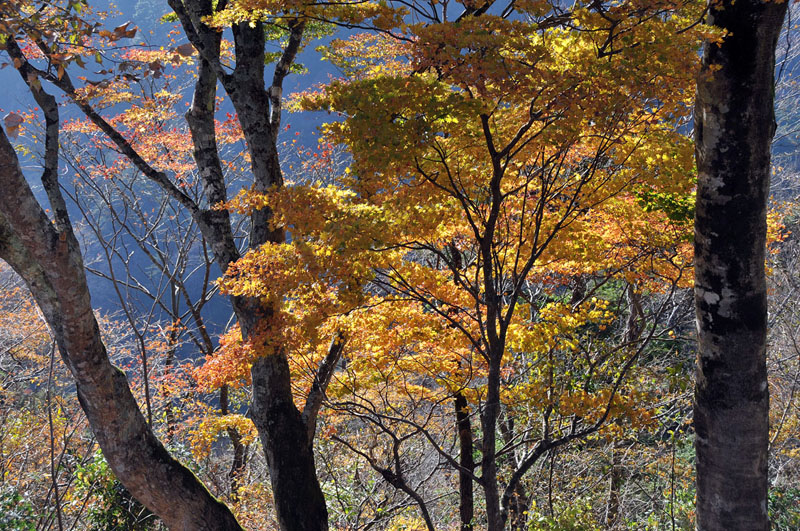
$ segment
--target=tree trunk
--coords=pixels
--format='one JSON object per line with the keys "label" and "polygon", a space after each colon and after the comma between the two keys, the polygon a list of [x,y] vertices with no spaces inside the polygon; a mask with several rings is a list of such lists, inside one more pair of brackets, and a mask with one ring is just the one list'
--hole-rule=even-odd
{"label": "tree trunk", "polygon": [[473,457],[473,438],[469,413],[469,407],[466,399],[462,393],[457,392],[454,401],[456,417],[456,425],[459,441],[459,464],[461,468],[459,472],[459,503],[460,527],[461,531],[472,531],[474,527],[474,503],[473,478],[465,471],[473,472],[476,466]]}
{"label": "tree trunk", "polygon": [[775,48],[788,3],[747,0],[725,0],[709,10],[708,23],[729,33],[721,45],[710,44],[705,47],[702,72],[698,81],[695,124],[698,183],[695,226],[695,298],[699,344],[694,407],[697,472],[697,529],[702,531],[769,530],[767,507],[768,393],[765,352],[766,322],[765,241],[771,141],[775,127],[773,105]]}
{"label": "tree trunk", "polygon": [[[252,419],[257,428],[267,460],[277,515],[280,527],[284,531],[316,531],[328,529],[326,503],[316,473],[312,439],[308,435],[307,426],[293,400],[291,389],[288,359],[282,351],[266,354],[255,361],[251,370],[253,395],[252,410]],[[268,319],[263,308],[244,311],[242,299],[237,299],[235,305],[244,336],[249,336],[258,330]]]}
{"label": "tree trunk", "polygon": [[[246,464],[245,446],[242,442],[242,437],[235,427],[228,427],[226,431],[230,440],[233,451],[233,457],[231,467],[228,473],[230,496],[231,500],[238,501],[239,497],[239,480],[244,471]],[[220,389],[219,401],[220,403],[220,414],[224,416],[229,414],[229,389],[228,385],[223,385]]]}
{"label": "tree trunk", "polygon": [[487,526],[487,531],[502,531],[505,526],[505,515],[501,510],[501,500],[498,481],[498,470],[496,458],[496,435],[497,423],[500,412],[500,371],[501,355],[495,355],[490,361],[487,382],[487,395],[481,417],[481,424],[483,432],[481,469],[486,510]]}
{"label": "tree trunk", "polygon": [[[526,492],[525,487],[520,478],[514,482],[512,473],[512,481],[507,482],[501,501],[500,507],[502,522],[509,522],[509,528],[514,531],[525,531],[527,527],[527,516],[532,497]],[[504,445],[509,446],[513,445],[515,441],[514,418],[506,411],[503,419],[498,422]],[[503,467],[516,472],[518,468],[518,457],[515,452],[506,452],[499,461]]]}
{"label": "tree trunk", "polygon": [[[625,471],[621,461],[622,449],[622,441],[615,439],[611,447],[611,467],[609,475],[609,493],[606,507],[605,524],[608,529],[612,529],[620,518],[621,497],[621,490],[624,484],[625,476]],[[631,346],[640,338],[642,331],[641,322],[644,318],[640,297],[637,292],[634,284],[628,284],[626,290],[626,297],[629,308],[629,312],[624,331],[624,341]]]}
{"label": "tree trunk", "polygon": [[164,398],[165,408],[165,421],[166,425],[165,438],[167,445],[171,444],[174,436],[177,430],[177,421],[173,401],[169,387],[166,383],[172,376],[175,363],[177,344],[177,334],[176,325],[174,321],[168,334],[167,345],[167,350],[165,356],[163,375],[162,394]]}
{"label": "tree trunk", "polygon": [[515,531],[524,531],[528,529],[527,522],[527,513],[531,503],[531,497],[527,492],[522,482],[517,482],[508,505],[508,521],[510,530]]}

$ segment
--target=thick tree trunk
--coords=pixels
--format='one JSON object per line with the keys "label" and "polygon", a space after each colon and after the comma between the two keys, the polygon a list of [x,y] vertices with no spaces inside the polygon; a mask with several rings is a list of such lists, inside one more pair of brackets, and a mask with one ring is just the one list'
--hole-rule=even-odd
{"label": "thick tree trunk", "polygon": [[[277,348],[255,360],[251,369],[253,398],[252,419],[257,429],[266,455],[279,523],[283,531],[315,531],[328,529],[326,504],[316,473],[312,441],[308,435],[307,425],[293,400],[288,359],[283,349]],[[236,48],[237,64],[232,76],[224,85],[237,111],[251,157],[255,189],[264,192],[275,186],[283,186],[283,181],[275,142],[277,134],[269,117],[263,110],[270,108],[270,100],[264,88],[264,29],[259,23],[253,29],[246,22],[233,27]],[[249,336],[263,329],[270,321],[273,308],[263,306],[254,300],[235,299],[233,304],[244,335]],[[255,247],[264,244],[285,242],[284,230],[271,225],[272,212],[266,207],[251,214],[250,246]]]}
{"label": "thick tree trunk", "polygon": [[[328,528],[326,503],[316,473],[312,439],[308,435],[307,426],[293,400],[288,360],[283,352],[274,352],[261,357],[254,363],[251,371],[253,392],[252,419],[257,428],[267,460],[279,524],[283,531],[305,531],[324,530]],[[256,332],[268,319],[265,315],[265,309],[252,306],[250,312],[243,308],[246,302],[237,299],[235,305],[244,336],[248,336]]]}
{"label": "thick tree trunk", "polygon": [[695,297],[699,343],[694,410],[697,464],[697,529],[705,531],[767,530],[769,526],[767,507],[768,394],[765,353],[766,325],[765,243],[770,164],[770,145],[774,130],[773,92],[774,50],[788,4],[750,0],[725,0],[709,10],[708,23],[730,32],[721,45],[707,44],[703,59],[703,69],[698,84],[695,117],[698,185],[696,209],[695,274]]}
{"label": "thick tree trunk", "polygon": [[[76,381],[78,397],[105,457],[114,473],[133,496],[161,518],[174,531],[215,530],[241,530],[229,508],[212,496],[192,473],[169,455],[154,435],[139,409],[124,374],[110,363],[92,308],[80,250],[67,217],[56,183],[45,183],[56,211],[57,223],[53,225],[34,197],[22,173],[15,153],[4,133],[0,130],[0,187],[6,195],[0,203],[0,258],[8,262],[26,282],[38,304],[55,338],[61,354]],[[48,137],[48,149],[53,147]]]}

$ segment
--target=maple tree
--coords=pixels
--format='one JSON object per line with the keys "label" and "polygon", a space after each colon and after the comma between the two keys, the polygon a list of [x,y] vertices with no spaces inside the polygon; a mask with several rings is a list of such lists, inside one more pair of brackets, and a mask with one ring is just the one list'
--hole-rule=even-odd
{"label": "maple tree", "polygon": [[[78,175],[72,196],[101,249],[101,264],[91,264],[88,271],[110,282],[118,301],[138,340],[144,382],[148,419],[152,425],[148,379],[148,357],[157,362],[163,357],[162,389],[153,391],[169,398],[163,413],[166,424],[166,443],[170,442],[187,407],[179,407],[180,397],[171,397],[177,390],[184,394],[173,375],[180,371],[179,350],[192,347],[199,357],[210,356],[215,349],[213,323],[207,326],[209,304],[216,291],[213,281],[215,276],[213,259],[192,218],[139,173],[121,164],[109,169],[103,163],[107,142],[102,134],[95,133],[87,146],[85,124],[75,121],[66,125],[64,133],[81,137],[83,143],[75,142],[62,149],[62,155]],[[181,175],[183,190],[195,196],[199,191],[188,178],[192,167],[188,163],[189,132],[173,129],[166,134],[164,144],[155,148],[170,149],[165,157]],[[128,113],[127,119],[130,127],[150,127],[160,119],[159,129],[165,130],[172,116],[163,112],[164,89],[154,79],[150,93],[161,91],[162,99],[150,112]],[[235,498],[247,451],[239,430],[228,426],[227,433],[235,452],[229,473],[231,497]],[[158,327],[165,341],[158,349],[145,341],[146,332]],[[229,389],[223,385],[219,391],[219,414],[229,415]],[[149,268],[136,261],[137,251],[146,257]],[[231,139],[222,143],[234,143],[239,137],[237,130]],[[223,132],[230,123],[230,119],[219,127]],[[155,281],[154,269],[161,274]],[[136,55],[125,55],[132,62]]]}
{"label": "maple tree", "polygon": [[[263,245],[227,269],[223,291],[282,303],[261,342],[278,342],[290,351],[299,376],[329,352],[328,338],[341,336],[348,361],[345,378],[335,374],[328,393],[338,397],[340,383],[353,395],[337,407],[373,422],[377,431],[391,438],[388,467],[352,442],[345,442],[393,485],[415,500],[428,528],[433,528],[426,504],[403,476],[397,449],[414,436],[427,437],[452,468],[483,490],[488,528],[501,529],[510,517],[517,527],[525,506],[516,504],[521,477],[550,449],[596,433],[611,416],[648,417],[634,405],[642,399],[621,383],[639,354],[634,341],[587,352],[585,389],[572,382],[552,383],[559,363],[575,364],[569,353],[589,337],[585,329],[608,327],[604,301],[581,296],[570,304],[535,299],[530,287],[544,284],[552,298],[556,287],[583,276],[625,279],[649,291],[688,283],[684,272],[690,261],[686,232],[691,190],[691,143],[675,131],[675,124],[689,112],[698,41],[707,34],[691,30],[701,10],[667,14],[662,4],[652,12],[638,5],[606,10],[578,9],[554,21],[547,2],[515,7],[534,23],[484,13],[451,21],[437,20],[403,26],[396,36],[366,36],[332,44],[328,55],[349,77],[326,86],[323,93],[299,96],[297,105],[306,109],[326,109],[343,114],[346,120],[327,124],[329,137],[348,146],[355,157],[346,175],[333,185],[299,184],[265,193],[247,191],[229,204],[244,214],[269,207],[276,225],[291,232],[291,241]],[[482,457],[466,465],[444,451],[427,426],[430,410],[417,405],[422,398],[433,405],[455,399],[459,412],[477,419],[480,428],[469,435]],[[516,418],[513,403],[541,405],[543,432],[529,424],[503,431],[503,417]],[[504,454],[519,452],[504,485],[499,478]],[[605,385],[588,384],[598,366],[610,372],[597,376]],[[647,70],[657,49],[665,62]],[[461,526],[469,529],[473,514],[465,509]],[[242,360],[242,352],[230,351],[230,359]],[[471,505],[471,495],[462,491],[462,502]],[[305,384],[313,389],[313,372]],[[241,379],[243,368],[230,374]],[[309,344],[317,346],[309,360]]]}
{"label": "maple tree", "polygon": [[[93,53],[95,59],[102,62],[103,52],[86,39],[97,37],[113,42],[134,36],[136,30],[124,24],[111,32],[84,21],[79,14],[87,8],[83,2],[43,3],[41,12],[51,17],[28,16],[36,11],[35,5],[9,4],[9,34],[4,44],[16,67],[37,95],[42,92],[40,78],[54,84],[72,99],[96,127],[103,131],[123,154],[191,214],[212,249],[218,266],[223,270],[239,255],[228,213],[210,208],[225,198],[226,181],[217,150],[214,116],[214,103],[217,77],[227,86],[247,138],[254,181],[263,188],[282,180],[276,156],[275,140],[280,119],[280,95],[271,99],[275,107],[271,121],[262,120],[262,110],[270,105],[264,86],[265,36],[262,22],[235,22],[234,27],[238,64],[233,74],[218,76],[222,64],[233,56],[223,52],[218,30],[200,18],[212,12],[212,2],[173,4],[195,45],[205,53],[199,66],[194,103],[189,119],[196,163],[201,167],[202,194],[191,198],[166,176],[152,144],[137,134],[145,131],[143,117],[155,118],[151,126],[164,122],[158,104],[176,100],[168,93],[153,94],[143,99],[138,107],[125,87],[143,70],[145,76],[162,77],[163,64],[159,60],[176,62],[191,55],[191,45],[179,45],[165,54],[133,54],[130,61],[123,61],[116,71],[102,71],[112,78],[76,88],[64,65],[71,61],[82,65],[84,53]],[[325,503],[316,478],[308,427],[314,420],[303,420],[291,402],[285,357],[280,352],[256,362],[253,371],[261,378],[254,387],[257,425],[261,430],[271,469],[281,525],[291,529],[326,527]],[[204,520],[196,524],[221,528],[233,525],[223,509],[212,518],[219,504],[202,493],[194,496],[207,509],[192,509],[189,504],[175,508],[167,507],[176,491],[170,488],[145,489],[135,486],[130,490],[172,525],[188,525],[198,517]],[[272,309],[244,299],[232,300],[245,333],[249,334]],[[279,62],[273,89],[279,91],[299,46],[306,23],[296,20],[284,56]],[[251,221],[250,241],[254,246],[269,238],[281,237],[266,225],[267,216],[260,212]],[[106,122],[98,110],[120,103],[133,103],[130,111]],[[53,208],[71,231],[57,184],[51,181]],[[108,438],[101,441],[107,455],[116,434],[95,424]],[[58,132],[48,130],[48,156],[57,155],[57,146],[52,140]],[[68,45],[58,40],[63,27],[76,30]],[[136,405],[128,403],[120,409],[141,423]],[[113,468],[119,471],[126,458],[122,455],[107,456]],[[120,476],[129,488],[137,480],[128,471]],[[58,160],[50,157],[47,168],[52,177]],[[51,126],[59,126],[54,108],[50,104]],[[307,500],[302,511],[292,501],[297,499]],[[27,59],[44,61],[41,70]],[[152,440],[145,441],[159,452],[163,450]],[[20,47],[17,39],[35,44]],[[179,467],[176,478],[187,472]],[[107,169],[107,176],[113,175],[114,167]],[[168,171],[183,171],[172,165]],[[133,65],[139,72],[127,71]],[[222,11],[224,2],[215,7]]]}
{"label": "maple tree", "polygon": [[[181,334],[194,334],[207,363],[194,372],[200,391],[219,392],[221,414],[202,397],[177,413],[169,404],[170,393],[194,394],[168,377],[155,394],[146,388],[152,369],[142,365],[144,417],[120,377],[108,401],[132,421],[146,443],[141,464],[187,479],[188,493],[178,495],[168,482],[146,484],[118,449],[127,443],[82,390],[87,413],[112,469],[134,496],[175,529],[278,525],[283,529],[326,529],[329,517],[315,462],[314,443],[320,425],[325,465],[336,468],[355,455],[372,468],[357,512],[338,490],[331,520],[345,526],[396,520],[386,525],[434,528],[449,505],[439,493],[458,489],[460,528],[524,528],[543,487],[531,478],[542,461],[580,462],[570,443],[612,456],[605,525],[620,525],[624,437],[656,437],[658,422],[672,423],[673,478],[676,434],[685,429],[673,362],[676,292],[691,286],[692,146],[686,132],[701,41],[722,36],[700,24],[704,5],[693,1],[559,3],[539,0],[502,3],[327,2],[170,0],[180,31],[162,48],[119,45],[137,34],[132,24],[103,29],[84,2],[6,2],[2,8],[5,51],[46,114],[45,187],[52,210],[28,228],[20,213],[37,211],[9,145],[2,154],[19,201],[3,207],[9,243],[37,230],[67,244],[68,268],[34,239],[23,254],[6,246],[4,256],[31,281],[67,277],[59,286],[59,309],[82,297],[71,311],[45,311],[81,389],[91,389],[91,379],[58,323],[92,325],[80,255],[57,181],[59,117],[48,87],[54,86],[85,114],[86,120],[69,120],[59,133],[73,144],[64,154],[80,183],[73,196],[99,239],[107,238],[101,210],[115,219],[106,247],[109,276],[120,264],[129,289],[136,279],[115,242],[138,242],[172,289],[169,303],[158,291],[146,295],[169,316],[162,344],[139,342],[136,358],[155,361],[163,351],[170,377]],[[301,48],[338,27],[372,31],[335,40],[320,51],[344,77],[289,100],[296,109],[329,111],[342,118],[324,126],[325,142],[317,156],[289,169],[279,158],[283,86]],[[229,488],[232,513],[154,441],[162,406],[167,412],[165,440],[188,439],[195,461],[208,464],[220,432],[235,442]],[[183,274],[195,245],[202,246],[205,277],[216,267],[238,322],[215,345],[199,314],[211,291],[192,301]],[[236,479],[257,433],[264,452],[272,491]],[[563,529],[569,518],[593,520],[578,507],[562,519],[555,514],[552,477],[547,484],[551,525]],[[168,223],[187,243],[176,255],[158,241]],[[109,372],[97,331],[90,333],[93,364]],[[32,118],[14,113],[5,121],[9,136],[19,133]],[[218,83],[235,112],[219,120]],[[380,500],[371,499],[380,481],[396,491]],[[128,321],[141,337],[155,324],[132,319]],[[275,516],[253,517],[266,502],[275,502]],[[185,127],[176,111],[191,91]],[[85,77],[75,75],[89,61],[101,70]],[[330,469],[322,478],[344,486]],[[343,146],[351,158],[331,159]],[[166,404],[147,402],[160,394]]]}

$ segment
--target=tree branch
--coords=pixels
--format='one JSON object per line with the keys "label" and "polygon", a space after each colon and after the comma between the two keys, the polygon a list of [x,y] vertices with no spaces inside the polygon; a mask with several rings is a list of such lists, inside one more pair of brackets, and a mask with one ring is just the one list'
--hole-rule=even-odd
{"label": "tree branch", "polygon": [[307,429],[309,444],[313,443],[315,433],[318,414],[325,396],[326,390],[341,356],[346,342],[342,331],[336,333],[330,344],[327,354],[320,364],[316,373],[314,381],[308,394],[302,414],[302,417]]}

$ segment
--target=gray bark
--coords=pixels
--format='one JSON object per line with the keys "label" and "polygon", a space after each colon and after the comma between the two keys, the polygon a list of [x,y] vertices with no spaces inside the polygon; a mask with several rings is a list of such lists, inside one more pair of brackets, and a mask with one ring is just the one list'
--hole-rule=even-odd
{"label": "gray bark", "polygon": [[697,529],[702,531],[769,530],[767,509],[768,393],[766,366],[766,294],[765,269],[766,219],[769,182],[771,140],[774,132],[773,79],[776,43],[788,3],[726,0],[711,8],[707,22],[730,32],[721,45],[707,44],[703,58],[703,69],[698,82],[695,118],[698,183],[695,226],[695,298],[699,344],[694,405],[694,417],[697,476]]}

